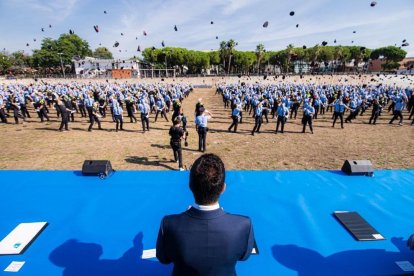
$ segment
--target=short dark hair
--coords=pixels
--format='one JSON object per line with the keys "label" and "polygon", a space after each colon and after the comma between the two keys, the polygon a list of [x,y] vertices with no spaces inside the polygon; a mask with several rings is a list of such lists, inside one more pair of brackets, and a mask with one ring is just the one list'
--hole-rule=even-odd
{"label": "short dark hair", "polygon": [[190,178],[189,185],[192,192],[194,196],[196,203],[202,205],[208,205],[218,201],[219,196],[223,190],[225,179],[225,169],[224,164],[220,157],[214,154],[204,154],[197,159],[194,163],[191,169],[190,174]]}

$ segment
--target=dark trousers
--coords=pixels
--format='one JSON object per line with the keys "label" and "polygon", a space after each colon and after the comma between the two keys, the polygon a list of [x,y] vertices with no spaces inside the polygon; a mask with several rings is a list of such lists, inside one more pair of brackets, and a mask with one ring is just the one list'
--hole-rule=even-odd
{"label": "dark trousers", "polygon": [[165,109],[162,110],[157,110],[157,112],[155,117],[155,121],[156,123],[159,114],[161,113],[161,117],[164,117],[168,123],[168,120],[167,115]]}
{"label": "dark trousers", "polygon": [[400,118],[400,119],[399,123],[402,124],[403,120],[402,112],[400,111],[394,110],[393,114],[393,118],[390,120],[389,124],[392,124],[395,119]]}
{"label": "dark trousers", "polygon": [[179,162],[179,168],[183,168],[182,156],[182,152],[181,143],[180,141],[171,141],[170,144],[173,150],[174,158],[174,160]]}
{"label": "dark trousers", "polygon": [[269,123],[268,116],[269,110],[268,109],[264,109],[263,112],[264,118],[265,116],[266,123]]}
{"label": "dark trousers", "polygon": [[379,115],[379,111],[375,111],[377,112],[372,112],[372,114],[369,121],[369,124],[373,123],[371,122],[373,121],[374,126],[376,123],[377,118],[378,120]]}
{"label": "dark trousers", "polygon": [[320,115],[324,115],[325,113],[326,108],[325,105],[321,105],[320,110]]}
{"label": "dark trousers", "polygon": [[203,153],[206,149],[206,142],[207,128],[203,127],[198,127],[199,144],[199,151],[203,151]]}
{"label": "dark trousers", "polygon": [[320,106],[314,106],[315,112],[313,116],[314,119],[317,119],[317,116],[319,112]]}
{"label": "dark trousers", "polygon": [[408,119],[410,120],[414,115],[414,107],[412,107],[410,115]]}
{"label": "dark trousers", "polygon": [[100,115],[104,118],[106,117],[106,107],[99,107],[99,111]]}
{"label": "dark trousers", "polygon": [[89,131],[91,131],[93,126],[96,120],[97,125],[98,123],[98,127],[101,131],[102,127],[101,129],[101,122],[98,116],[94,115],[93,115],[89,117],[90,121],[90,124],[88,130]]}
{"label": "dark trousers", "polygon": [[38,110],[40,111],[37,111],[39,117],[42,123],[43,121],[44,123],[44,119],[45,117],[48,122],[50,120],[48,116],[45,108],[44,107],[40,109]]}
{"label": "dark trousers", "polygon": [[233,127],[234,127],[234,132],[238,131],[237,130],[238,123],[239,119],[238,116],[232,116],[233,123],[232,121],[232,123],[228,129],[230,132]]}
{"label": "dark trousers", "polygon": [[21,113],[20,110],[19,110],[15,108],[13,110],[14,119],[16,124],[20,123],[19,122],[19,118],[20,118],[24,120],[24,118]]}
{"label": "dark trousers", "polygon": [[339,116],[341,123],[341,128],[343,128],[343,113],[341,112],[334,112],[334,118],[332,127],[334,127],[337,119],[338,119]]}
{"label": "dark trousers", "polygon": [[355,110],[350,112],[349,116],[346,118],[345,122],[352,122],[352,120],[356,118],[359,113],[359,108],[355,109]]}
{"label": "dark trousers", "polygon": [[5,112],[3,108],[0,108],[0,118],[3,123],[7,123],[7,118]]}
{"label": "dark trousers", "polygon": [[123,130],[123,119],[122,115],[114,115],[114,117],[116,124],[116,131],[118,131],[118,129]]}
{"label": "dark trousers", "polygon": [[308,116],[306,114],[302,120],[303,125],[303,129],[302,132],[305,133],[306,125],[308,124],[311,131],[311,133],[313,133],[312,118],[312,116]]}
{"label": "dark trousers", "polygon": [[149,131],[149,121],[148,114],[145,114],[141,113],[141,120],[143,131],[145,131],[145,129]]}
{"label": "dark trousers", "polygon": [[85,117],[87,116],[86,114],[86,110],[84,105],[80,105],[78,106],[79,110],[79,111],[81,115],[81,117]]}
{"label": "dark trousers", "polygon": [[296,119],[298,110],[298,107],[297,106],[293,106],[291,109],[290,118],[291,120],[293,116],[295,120]]}
{"label": "dark trousers", "polygon": [[28,106],[24,105],[19,106],[21,107],[21,112],[24,118],[29,117],[27,118],[31,118],[31,117],[27,109],[27,107]]}
{"label": "dark trousers", "polygon": [[68,130],[69,114],[67,113],[63,114],[61,114],[61,123],[59,129],[61,132],[63,129],[64,126],[66,131],[67,130]]}
{"label": "dark trousers", "polygon": [[262,123],[262,116],[255,116],[255,124],[253,130],[252,129],[252,133],[254,136],[254,132],[258,132],[258,133],[260,132],[260,128]]}
{"label": "dark trousers", "polygon": [[286,122],[286,117],[278,116],[277,118],[276,133],[278,132],[279,128],[280,125],[281,127],[281,133],[284,133],[284,126]]}

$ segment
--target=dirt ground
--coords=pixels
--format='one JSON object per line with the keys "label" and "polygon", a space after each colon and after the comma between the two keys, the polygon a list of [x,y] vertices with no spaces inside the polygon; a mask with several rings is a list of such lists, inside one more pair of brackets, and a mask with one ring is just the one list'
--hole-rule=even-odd
{"label": "dirt ground", "polygon": [[[198,137],[195,130],[193,110],[198,99],[202,98],[205,106],[214,115],[209,124],[210,130],[207,135],[207,152],[216,153],[223,158],[227,169],[236,170],[271,170],[340,169],[345,159],[371,159],[376,169],[414,169],[414,126],[409,125],[407,111],[404,112],[404,126],[388,125],[391,114],[384,112],[375,126],[368,124],[370,111],[354,120],[352,124],[345,124],[344,130],[338,125],[332,129],[331,112],[314,121],[314,134],[300,134],[302,128],[300,114],[296,120],[290,119],[286,125],[284,134],[274,134],[276,123],[274,119],[262,125],[260,134],[251,137],[250,133],[254,125],[254,120],[246,114],[238,133],[229,133],[227,129],[231,123],[230,110],[225,110],[220,96],[215,94],[215,89],[197,89],[184,101],[183,108],[189,119],[189,147],[183,147],[183,155],[184,165],[188,168],[201,153],[197,151],[198,147]],[[162,118],[154,123],[154,115],[150,116],[150,132],[142,133],[140,121],[136,124],[129,123],[129,118],[125,117],[124,132],[114,132],[115,124],[107,118],[103,122],[104,131],[87,132],[88,123],[86,118],[77,117],[74,123],[70,124],[70,132],[57,132],[60,122],[53,109],[51,114],[52,122],[42,124],[31,107],[32,118],[20,125],[8,124],[0,124],[0,169],[33,170],[45,169],[50,170],[80,170],[85,159],[109,159],[116,170],[151,170],[178,169],[178,164],[170,161],[173,157],[169,144],[168,130],[171,124]],[[188,82],[201,84],[206,83],[211,84],[224,80],[220,78],[203,81],[199,79]],[[411,85],[412,79],[397,79],[403,81],[402,85]],[[325,83],[336,81],[329,78],[318,80]],[[354,81],[362,81],[356,77],[352,77]],[[372,76],[365,76],[366,81]],[[396,81],[389,79],[389,84]],[[304,82],[313,80],[303,79]],[[241,80],[231,79],[236,82]]]}

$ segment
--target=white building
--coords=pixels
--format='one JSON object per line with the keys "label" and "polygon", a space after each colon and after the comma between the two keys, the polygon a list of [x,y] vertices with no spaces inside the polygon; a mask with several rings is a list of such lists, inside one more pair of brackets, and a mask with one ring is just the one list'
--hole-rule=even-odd
{"label": "white building", "polygon": [[112,69],[130,69],[134,72],[139,72],[139,62],[132,60],[124,60],[102,59],[98,59],[91,57],[86,57],[83,59],[73,59],[72,61],[74,64],[75,72],[77,76],[82,77],[90,78],[102,76],[106,77],[111,75]]}

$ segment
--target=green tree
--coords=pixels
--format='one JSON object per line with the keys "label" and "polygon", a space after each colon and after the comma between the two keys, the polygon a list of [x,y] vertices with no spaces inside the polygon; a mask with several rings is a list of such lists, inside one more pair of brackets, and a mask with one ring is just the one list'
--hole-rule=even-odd
{"label": "green tree", "polygon": [[113,54],[107,49],[109,48],[103,47],[97,47],[93,53],[93,57],[100,59],[113,59]]}
{"label": "green tree", "polygon": [[261,43],[256,46],[255,55],[256,53],[257,67],[257,73],[260,73],[260,68],[263,57],[265,52],[265,48],[263,44]]}
{"label": "green tree", "polygon": [[370,57],[373,59],[384,58],[385,62],[382,66],[384,70],[391,70],[398,69],[399,65],[399,63],[398,62],[404,59],[407,53],[407,52],[397,47],[393,46],[387,46],[389,47],[384,47],[376,49],[372,51]]}
{"label": "green tree", "polygon": [[35,50],[33,54],[33,62],[35,66],[40,67],[59,67],[62,60],[63,65],[68,65],[72,64],[72,59],[75,57],[83,58],[86,56],[92,56],[92,52],[89,46],[88,42],[82,39],[78,36],[74,34],[63,34],[56,40],[50,38],[46,38],[42,40],[41,49]]}
{"label": "green tree", "polygon": [[12,63],[8,56],[4,55],[5,54],[0,53],[0,73],[4,74],[5,73],[8,71],[6,70],[12,66]]}

